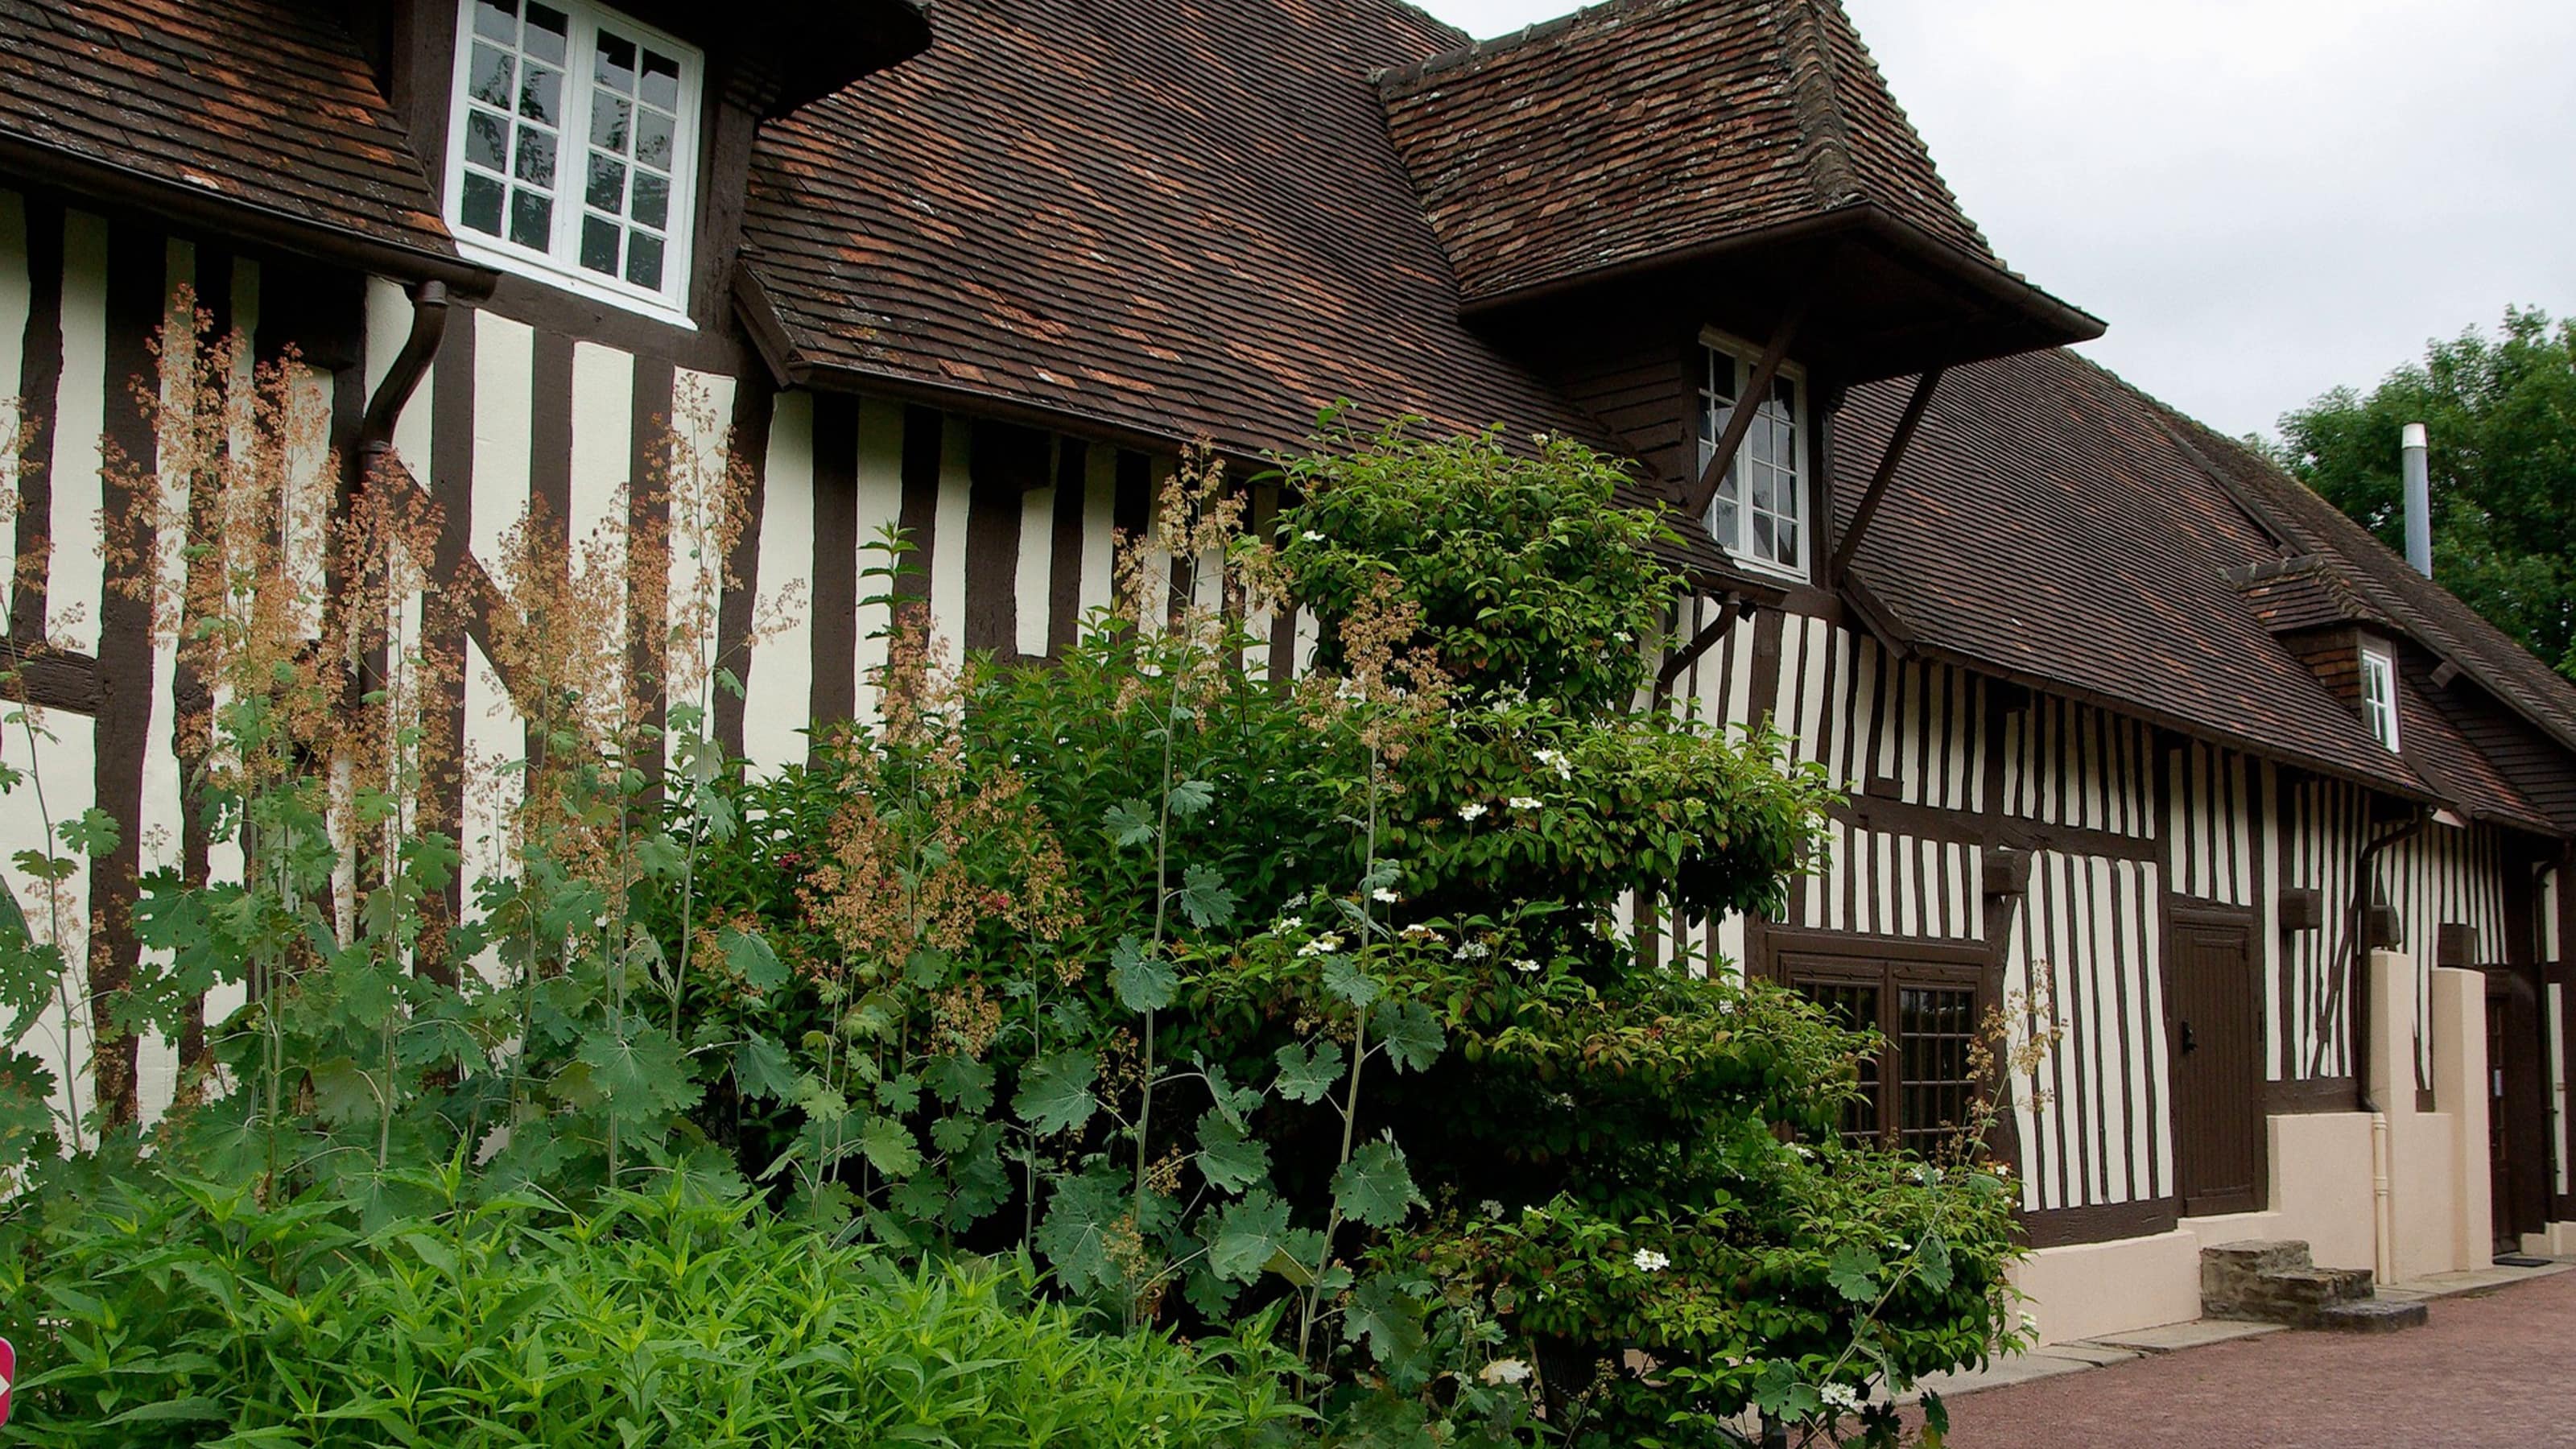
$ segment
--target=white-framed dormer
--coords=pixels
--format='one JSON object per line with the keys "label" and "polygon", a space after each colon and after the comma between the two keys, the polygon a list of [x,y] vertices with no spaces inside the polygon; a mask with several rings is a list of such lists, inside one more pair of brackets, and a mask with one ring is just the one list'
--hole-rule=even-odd
{"label": "white-framed dormer", "polygon": [[[1727,477],[1721,480],[1703,520],[1718,544],[1747,569],[1802,581],[1809,578],[1813,525],[1807,378],[1802,368],[1783,362],[1738,449]],[[1701,334],[1696,365],[1697,471],[1704,473],[1757,368],[1761,348],[1709,328]]]}
{"label": "white-framed dormer", "polygon": [[589,0],[460,0],[448,133],[445,218],[464,256],[579,294],[686,327],[705,67],[701,51]]}
{"label": "white-framed dormer", "polygon": [[2365,639],[2359,647],[2359,697],[2364,720],[2373,735],[2392,753],[2401,747],[2394,656],[2386,645]]}

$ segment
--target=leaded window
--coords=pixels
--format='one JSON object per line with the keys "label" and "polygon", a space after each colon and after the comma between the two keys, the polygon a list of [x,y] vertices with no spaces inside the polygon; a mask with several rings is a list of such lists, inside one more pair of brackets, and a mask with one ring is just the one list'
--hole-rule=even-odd
{"label": "leaded window", "polygon": [[1953,962],[1837,955],[1787,957],[1788,983],[1847,1027],[1877,1033],[1881,1047],[1858,1062],[1859,1096],[1845,1111],[1841,1132],[1849,1140],[1873,1141],[1926,1155],[1939,1151],[1973,1114],[1979,1086],[1974,1067],[1980,1008],[1977,968]]}
{"label": "leaded window", "polygon": [[2399,750],[2399,726],[2393,661],[2387,653],[2365,646],[2361,652],[2361,696],[2365,721],[2376,739],[2392,752]]}

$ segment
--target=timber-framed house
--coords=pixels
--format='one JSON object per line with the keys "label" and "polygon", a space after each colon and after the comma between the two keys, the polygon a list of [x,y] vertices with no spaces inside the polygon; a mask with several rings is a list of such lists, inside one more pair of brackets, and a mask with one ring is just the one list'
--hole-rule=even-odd
{"label": "timber-framed house", "polygon": [[[2576,690],[2273,467],[2066,350],[2105,325],[2006,268],[1958,206],[1834,0],[1622,0],[1480,44],[1396,0],[951,0],[755,0],[723,11],[657,0],[0,0],[0,390],[28,408],[9,642],[79,760],[83,800],[141,824],[83,880],[94,989],[115,991],[139,950],[118,909],[142,869],[219,870],[185,817],[169,655],[99,559],[102,444],[148,459],[155,441],[124,401],[176,288],[309,370],[348,457],[391,457],[444,512],[439,571],[466,598],[531,500],[576,533],[640,470],[644,433],[684,396],[706,399],[758,481],[722,630],[750,637],[750,592],[802,581],[807,619],[750,649],[717,730],[756,761],[796,759],[806,725],[865,708],[872,632],[861,550],[887,524],[910,529],[936,629],[965,649],[1044,657],[1109,593],[1111,541],[1193,439],[1244,459],[1298,446],[1337,398],[1451,427],[1565,432],[1636,461],[1635,496],[1674,508],[1692,578],[1651,704],[1726,726],[1773,721],[1849,793],[1779,920],[1669,920],[1640,902],[1632,929],[1665,960],[1784,979],[1887,1034],[1864,1130],[1917,1141],[1959,1112],[1969,1088],[1965,1038],[1987,1006],[2044,996],[2065,1030],[2008,1131],[2036,1254],[2021,1271],[2048,1339],[2194,1317],[2200,1246],[2246,1238],[2304,1238],[2320,1262],[2405,1277],[2576,1240],[2564,1071],[2576,810]],[[470,613],[445,641],[468,666],[438,722],[501,755],[522,729]],[[147,1116],[169,1099],[179,1043],[126,1041],[100,1055],[105,1100]],[[1265,668],[1296,668],[1297,621],[1279,620]],[[36,829],[13,805],[0,818],[11,851]]]}

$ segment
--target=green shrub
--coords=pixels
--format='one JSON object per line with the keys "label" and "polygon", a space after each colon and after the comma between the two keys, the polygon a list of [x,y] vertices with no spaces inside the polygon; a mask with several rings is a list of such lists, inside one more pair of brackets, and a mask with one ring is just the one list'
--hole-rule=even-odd
{"label": "green shrub", "polygon": [[264,1209],[243,1189],[151,1178],[91,1183],[81,1208],[63,1198],[0,1272],[0,1293],[26,1370],[7,1438],[34,1445],[527,1446],[672,1445],[1214,1446],[1252,1443],[1292,1427],[1297,1413],[1258,1325],[1202,1354],[1157,1333],[1099,1336],[1038,1294],[1039,1277],[1026,1259],[903,1267],[677,1181],[652,1195],[615,1194],[576,1214],[524,1193],[458,1203],[455,1173],[413,1184],[450,1205],[370,1235],[356,1230],[350,1205],[312,1197]]}

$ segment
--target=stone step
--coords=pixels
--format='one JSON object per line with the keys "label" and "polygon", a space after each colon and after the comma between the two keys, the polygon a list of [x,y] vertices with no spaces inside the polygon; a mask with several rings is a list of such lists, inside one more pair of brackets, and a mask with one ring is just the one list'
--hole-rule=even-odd
{"label": "stone step", "polygon": [[2319,1311],[2314,1327],[2345,1332],[2392,1332],[2424,1325],[2428,1320],[2426,1304],[2420,1300],[2400,1301],[2370,1298],[2357,1301],[2334,1304]]}
{"label": "stone step", "polygon": [[2244,1240],[2201,1249],[2204,1274],[2213,1263],[2247,1275],[2313,1267],[2309,1243],[2302,1240]]}

